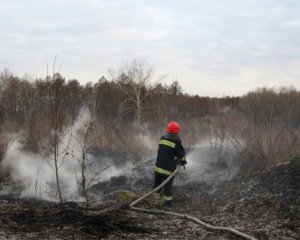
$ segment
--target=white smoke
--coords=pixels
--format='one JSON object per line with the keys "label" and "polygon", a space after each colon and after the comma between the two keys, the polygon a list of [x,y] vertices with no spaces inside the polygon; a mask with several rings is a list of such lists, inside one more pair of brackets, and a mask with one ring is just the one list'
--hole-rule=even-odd
{"label": "white smoke", "polygon": [[[12,177],[15,183],[16,184],[22,186],[23,190],[21,192],[20,197],[35,197],[55,201],[57,198],[55,189],[56,187],[55,182],[54,165],[49,156],[27,152],[23,150],[22,139],[17,139],[13,142],[12,142],[7,150],[3,163],[11,169],[12,173]],[[70,200],[78,199],[78,186],[76,180],[74,177],[74,168],[67,158],[59,170],[59,175],[61,184],[63,191],[64,198]]]}
{"label": "white smoke", "polygon": [[182,177],[184,180],[183,184],[190,183],[204,183],[208,185],[213,186],[224,181],[231,180],[235,176],[239,169],[238,165],[235,160],[235,154],[230,146],[218,145],[214,145],[211,140],[207,139],[202,141],[195,145],[192,149],[187,155],[187,159],[188,163],[186,166],[186,171],[182,171]]}
{"label": "white smoke", "polygon": [[[57,201],[56,186],[53,157],[44,152],[38,154],[26,151],[24,152],[22,134],[11,137],[7,150],[2,163],[11,169],[11,174],[15,184],[22,187],[21,197],[32,197],[50,200]],[[198,183],[204,183],[210,185],[215,185],[223,181],[232,179],[239,170],[238,166],[235,161],[235,156],[231,146],[226,146],[218,144],[213,145],[211,139],[201,141],[201,142],[194,146],[187,156],[188,163],[185,171],[180,171],[180,178],[179,184]],[[91,114],[87,108],[81,109],[73,126],[66,128],[65,133],[61,134],[59,148],[59,162],[63,164],[59,169],[59,175],[63,198],[65,201],[81,201],[80,192],[80,183],[81,179],[80,162],[84,145],[82,137],[91,122]],[[150,149],[145,160],[139,165],[133,165],[129,162],[120,164],[117,164],[112,157],[97,155],[97,159],[93,159],[95,156],[87,154],[87,158],[91,160],[91,164],[88,167],[87,178],[87,182],[92,181],[95,183],[104,181],[108,181],[113,177],[124,175],[133,178],[141,177],[149,179],[153,177],[153,171],[157,149],[157,143],[150,134],[144,134],[143,141],[148,143]]]}
{"label": "white smoke", "polygon": [[[11,174],[15,185],[22,186],[20,197],[33,197],[53,201],[57,201],[58,197],[56,193],[56,183],[53,157],[45,152],[37,154],[23,150],[23,144],[22,133],[15,137],[11,137],[7,150],[2,163],[11,169]],[[82,108],[79,113],[77,118],[72,127],[67,128],[64,134],[61,134],[59,141],[59,164],[61,165],[59,169],[59,178],[63,199],[67,201],[81,201],[80,192],[80,183],[81,179],[80,164],[84,142],[82,137],[91,122],[91,114],[87,108]],[[122,169],[115,166],[111,158],[106,157],[96,162],[91,155],[87,154],[87,159],[91,160],[91,164],[88,168],[87,175],[87,181],[102,181],[107,180],[112,177],[124,174],[124,171],[130,171],[131,166],[125,165]]]}
{"label": "white smoke", "polygon": [[51,182],[54,176],[52,171],[49,171],[49,165],[45,162],[43,157],[40,155],[26,152],[21,149],[23,149],[22,140],[20,136],[16,138],[10,143],[3,161],[3,164],[10,167],[11,171],[12,177],[15,183],[21,185],[24,189],[21,194],[21,196],[31,197],[34,196],[36,197],[39,193],[41,198],[45,198],[44,193],[38,191],[44,184]]}

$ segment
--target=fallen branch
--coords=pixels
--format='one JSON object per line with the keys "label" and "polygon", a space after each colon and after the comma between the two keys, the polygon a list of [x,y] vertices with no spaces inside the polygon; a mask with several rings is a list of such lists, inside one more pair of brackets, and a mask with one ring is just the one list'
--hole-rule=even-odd
{"label": "fallen branch", "polygon": [[113,211],[119,210],[122,209],[127,209],[129,208],[128,204],[123,204],[123,203],[121,204],[116,204],[114,205],[101,210],[91,210],[87,211],[86,215],[89,216],[95,216],[104,215]]}

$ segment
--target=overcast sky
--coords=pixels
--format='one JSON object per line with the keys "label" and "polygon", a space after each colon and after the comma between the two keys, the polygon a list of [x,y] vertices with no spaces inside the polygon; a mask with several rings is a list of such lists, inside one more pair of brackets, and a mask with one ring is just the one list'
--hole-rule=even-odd
{"label": "overcast sky", "polygon": [[57,67],[61,66],[61,74],[67,79],[77,79],[83,84],[90,81],[95,82],[103,75],[110,78],[107,68],[117,68],[125,62],[134,59],[145,59],[154,69],[153,82],[165,75],[163,82],[168,84],[177,80],[186,92],[203,96],[239,96],[260,87],[270,87],[293,86],[300,90],[300,0],[294,0],[138,0],[0,0],[0,72],[6,67],[16,75],[21,77],[25,74],[30,74],[33,78],[46,76],[48,63],[50,69],[56,55],[57,59],[56,63]]}

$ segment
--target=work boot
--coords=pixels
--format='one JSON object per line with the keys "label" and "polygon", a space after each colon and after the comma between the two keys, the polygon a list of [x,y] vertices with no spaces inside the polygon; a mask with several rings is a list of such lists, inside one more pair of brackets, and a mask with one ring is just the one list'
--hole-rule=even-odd
{"label": "work boot", "polygon": [[169,207],[172,207],[172,201],[165,201],[165,205],[164,203],[165,207],[171,208]]}

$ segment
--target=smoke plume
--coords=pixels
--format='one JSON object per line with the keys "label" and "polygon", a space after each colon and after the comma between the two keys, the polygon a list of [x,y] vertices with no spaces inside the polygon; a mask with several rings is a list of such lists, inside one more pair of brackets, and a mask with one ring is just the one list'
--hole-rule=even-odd
{"label": "smoke plume", "polygon": [[[20,197],[33,197],[57,202],[58,198],[56,191],[56,182],[55,177],[53,156],[49,155],[49,152],[34,153],[23,150],[23,144],[24,140],[21,133],[11,138],[2,163],[11,170],[11,176],[15,186],[21,187]],[[71,127],[66,128],[64,133],[60,135],[59,144],[59,162],[61,165],[59,172],[60,183],[64,200],[69,201],[81,201],[80,192],[81,173],[80,168],[83,145],[82,135],[87,129],[91,121],[91,114],[87,108],[82,108],[79,113],[77,119]],[[92,177],[95,181],[103,181],[115,176],[122,174],[131,167],[125,164],[123,169],[116,167],[113,163],[113,159],[106,157],[95,159],[91,154],[86,153],[86,158],[92,162],[87,170],[87,181],[91,181]]]}
{"label": "smoke plume", "polygon": [[201,141],[197,144],[188,152],[187,157],[188,164],[186,166],[186,171],[182,171],[183,184],[192,183],[196,183],[209,185],[214,186],[224,181],[231,180],[235,176],[239,169],[238,165],[236,163],[235,158],[235,154],[229,146],[219,145],[212,145],[212,141],[209,139]]}
{"label": "smoke plume", "polygon": [[[24,151],[22,133],[11,137],[2,164],[6,165],[11,171],[11,175],[15,186],[21,186],[20,197],[32,197],[54,201],[58,201],[55,176],[53,156],[46,152],[35,153]],[[212,144],[212,140],[208,138],[207,140],[202,141],[187,151],[187,161],[186,170],[180,171],[178,185],[191,184],[203,184],[214,186],[221,182],[232,179],[239,170],[235,160],[235,155],[230,146],[226,146],[221,144]],[[91,114],[87,108],[82,108],[79,113],[77,118],[71,127],[67,127],[60,137],[59,142],[59,159],[61,166],[59,169],[59,176],[63,199],[67,201],[79,201],[83,200],[80,193],[81,171],[81,159],[84,147],[83,136],[91,124]],[[85,152],[87,160],[91,162],[87,167],[87,182],[95,183],[109,181],[113,177],[123,175],[129,178],[132,184],[141,180],[152,184],[153,178],[153,171],[158,144],[150,133],[149,134],[143,133],[143,142],[149,147],[148,150],[143,152],[144,157],[140,164],[134,165],[129,161],[120,161],[117,157],[105,155],[105,150],[98,149]]]}

